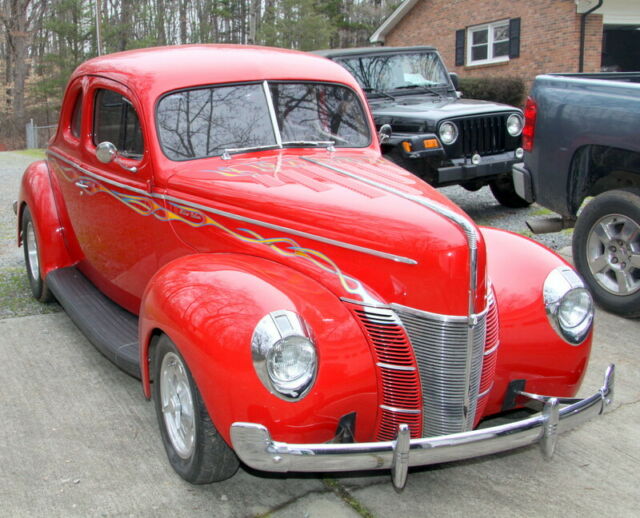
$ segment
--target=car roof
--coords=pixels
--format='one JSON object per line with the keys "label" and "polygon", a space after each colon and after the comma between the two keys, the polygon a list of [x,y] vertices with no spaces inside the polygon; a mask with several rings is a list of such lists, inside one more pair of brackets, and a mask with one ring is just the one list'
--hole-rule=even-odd
{"label": "car roof", "polygon": [[149,98],[155,98],[165,92],[178,89],[210,84],[270,80],[317,80],[344,83],[356,88],[354,79],[340,66],[326,59],[303,52],[259,46],[203,44],[148,48],[116,53],[91,59],[80,65],[71,78],[88,75],[98,75],[118,81],[135,90],[137,95]]}
{"label": "car roof", "polygon": [[313,51],[313,53],[327,58],[342,57],[365,55],[379,55],[421,51],[436,51],[437,49],[431,46],[390,47],[379,47],[367,47],[319,50]]}

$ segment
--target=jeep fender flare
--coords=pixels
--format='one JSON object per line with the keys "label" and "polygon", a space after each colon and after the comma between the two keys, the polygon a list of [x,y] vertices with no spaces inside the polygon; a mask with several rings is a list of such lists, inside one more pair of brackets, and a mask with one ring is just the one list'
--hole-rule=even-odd
{"label": "jeep fender flare", "polygon": [[46,161],[42,160],[30,164],[23,174],[20,189],[17,214],[18,218],[17,227],[17,238],[18,246],[22,246],[22,218],[25,207],[29,208],[39,246],[41,275],[44,280],[50,271],[75,264],[67,248],[64,236],[64,232],[58,212],[52,185],[50,172]]}
{"label": "jeep fender flare", "polygon": [[[372,354],[359,326],[346,306],[328,289],[298,271],[266,259],[236,254],[195,254],[176,259],[159,270],[149,283],[142,299],[139,326],[141,374],[145,396],[150,398],[150,362],[154,340],[162,334],[167,334],[176,345],[192,373],[213,422],[226,441],[230,444],[230,426],[237,421],[257,422],[269,427],[280,440],[327,441],[334,437],[340,418],[355,411],[358,415],[357,431],[364,437],[373,432],[378,407],[376,374]],[[314,384],[308,394],[296,401],[287,401],[270,392],[259,379],[252,359],[251,342],[255,327],[265,315],[277,310],[288,310],[299,314],[307,326],[317,349],[318,369]]]}
{"label": "jeep fender flare", "polygon": [[543,294],[543,285],[549,273],[557,267],[571,265],[551,251],[533,240],[504,230],[482,227],[481,231],[486,241],[488,274],[495,291],[500,323],[499,332],[500,341],[494,385],[487,406],[487,414],[501,411],[508,384],[519,379],[527,380],[524,391],[572,398],[578,390],[585,373],[592,342],[593,331],[578,346],[569,344],[551,327],[546,311]]}

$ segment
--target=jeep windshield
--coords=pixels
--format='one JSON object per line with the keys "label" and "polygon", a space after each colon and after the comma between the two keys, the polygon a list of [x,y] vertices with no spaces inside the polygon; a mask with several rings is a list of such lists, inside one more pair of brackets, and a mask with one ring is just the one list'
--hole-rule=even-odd
{"label": "jeep windshield", "polygon": [[348,70],[357,80],[369,97],[386,97],[390,91],[395,94],[410,93],[423,93],[440,95],[450,87],[449,77],[445,68],[436,52],[428,51],[424,52],[400,52],[396,54],[363,55],[359,56],[338,57],[334,59]]}
{"label": "jeep windshield", "polygon": [[227,158],[232,154],[271,149],[298,147],[367,147],[371,140],[369,125],[365,112],[356,94],[347,87],[333,84],[304,82],[266,82],[198,88],[173,92],[162,97],[157,107],[157,124],[160,144],[168,159],[179,161],[216,156]]}

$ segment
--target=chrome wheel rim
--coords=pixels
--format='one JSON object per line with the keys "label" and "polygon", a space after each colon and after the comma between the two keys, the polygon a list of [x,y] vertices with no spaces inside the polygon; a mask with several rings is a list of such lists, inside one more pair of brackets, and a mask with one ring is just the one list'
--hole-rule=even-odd
{"label": "chrome wheel rim", "polygon": [[177,454],[183,459],[187,459],[192,456],[195,445],[195,423],[193,397],[191,391],[186,369],[180,357],[170,351],[164,356],[160,370],[160,393],[163,417],[169,439]]}
{"label": "chrome wheel rim", "polygon": [[38,250],[37,243],[32,223],[29,221],[26,228],[26,234],[25,238],[27,250],[27,256],[29,264],[30,274],[33,279],[37,281],[40,279]]}
{"label": "chrome wheel rim", "polygon": [[640,227],[637,222],[623,215],[617,214],[610,214],[598,220],[592,228],[588,236],[586,253],[588,265],[593,276],[600,286],[609,293],[620,296],[632,295],[640,290]]}

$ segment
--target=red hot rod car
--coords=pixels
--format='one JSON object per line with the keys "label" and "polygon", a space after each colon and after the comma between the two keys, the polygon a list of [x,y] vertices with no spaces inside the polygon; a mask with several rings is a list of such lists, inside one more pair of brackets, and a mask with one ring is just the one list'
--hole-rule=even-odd
{"label": "red hot rod car", "polygon": [[[202,45],[130,51],[89,60],[74,71],[65,94],[57,133],[48,147],[46,160],[34,163],[25,172],[17,205],[19,237],[33,294],[41,302],[55,297],[99,351],[127,372],[141,378],[145,395],[154,399],[162,439],[172,467],[187,481],[203,484],[232,476],[241,461],[256,469],[270,471],[343,471],[391,468],[395,486],[403,487],[409,467],[466,458],[540,442],[547,456],[553,452],[557,433],[602,412],[612,399],[613,366],[607,371],[603,388],[587,399],[574,399],[586,368],[592,340],[592,302],[580,279],[562,259],[528,239],[493,229],[477,227],[457,206],[416,177],[383,158],[362,90],[343,67],[323,58],[297,52],[254,47]],[[473,430],[484,417],[537,402],[542,412],[505,425]]]}

